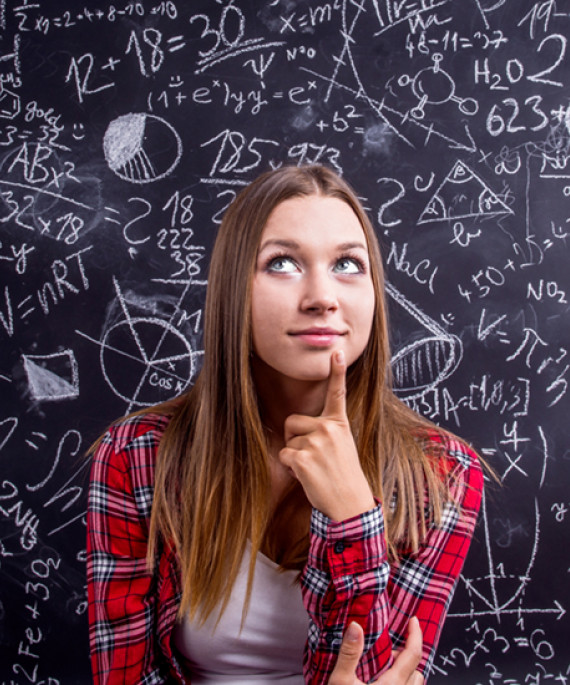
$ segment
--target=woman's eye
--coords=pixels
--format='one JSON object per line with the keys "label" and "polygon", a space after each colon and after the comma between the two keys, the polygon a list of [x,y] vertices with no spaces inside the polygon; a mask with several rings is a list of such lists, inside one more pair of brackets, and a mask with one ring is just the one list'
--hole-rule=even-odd
{"label": "woman's eye", "polygon": [[339,273],[346,274],[353,274],[362,272],[362,266],[358,260],[351,258],[343,258],[338,260],[335,266],[335,270]]}
{"label": "woman's eye", "polygon": [[268,271],[276,273],[292,273],[296,271],[296,267],[295,263],[292,258],[288,257],[277,257],[270,260],[270,261],[267,267]]}

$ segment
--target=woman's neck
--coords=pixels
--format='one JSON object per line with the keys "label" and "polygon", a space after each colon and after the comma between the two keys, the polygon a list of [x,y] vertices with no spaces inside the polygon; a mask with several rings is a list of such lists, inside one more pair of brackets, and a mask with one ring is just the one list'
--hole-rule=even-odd
{"label": "woman's neck", "polygon": [[286,378],[269,367],[256,358],[251,367],[258,397],[261,418],[271,443],[277,444],[283,441],[284,423],[288,416],[292,414],[301,414],[309,416],[317,416],[322,412],[326,393],[327,381],[302,381]]}
{"label": "woman's neck", "polygon": [[294,486],[295,479],[289,469],[283,465],[279,459],[279,452],[284,446],[284,424],[287,417],[294,413],[316,416],[321,413],[326,393],[326,382],[303,382],[283,377],[258,359],[254,358],[252,362],[252,373],[257,393],[261,418],[264,426],[271,458],[270,465],[271,498],[273,515],[262,545],[263,553],[277,563],[283,563],[302,548],[305,555],[304,542],[308,535],[311,507],[302,489]]}

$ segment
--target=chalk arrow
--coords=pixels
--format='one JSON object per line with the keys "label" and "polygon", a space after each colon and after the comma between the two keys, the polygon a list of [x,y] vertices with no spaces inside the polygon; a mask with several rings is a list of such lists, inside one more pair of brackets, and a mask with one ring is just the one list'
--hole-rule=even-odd
{"label": "chalk arrow", "polygon": [[566,611],[562,606],[556,599],[554,603],[559,612],[557,616],[557,620],[560,620],[566,613]]}

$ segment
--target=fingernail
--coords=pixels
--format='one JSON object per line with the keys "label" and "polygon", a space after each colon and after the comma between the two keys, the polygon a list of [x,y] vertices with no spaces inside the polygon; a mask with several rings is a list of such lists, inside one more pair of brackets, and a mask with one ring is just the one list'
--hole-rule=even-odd
{"label": "fingernail", "polygon": [[359,634],[358,625],[356,622],[351,622],[348,627],[346,633],[346,639],[350,642],[357,642],[359,638]]}
{"label": "fingernail", "polygon": [[344,361],[344,351],[342,350],[337,350],[336,355],[336,361],[339,363],[343,363]]}

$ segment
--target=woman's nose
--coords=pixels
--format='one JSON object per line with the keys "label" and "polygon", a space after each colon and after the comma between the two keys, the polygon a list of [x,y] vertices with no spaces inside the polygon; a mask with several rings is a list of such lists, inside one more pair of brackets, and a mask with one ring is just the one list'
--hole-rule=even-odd
{"label": "woman's nose", "polygon": [[301,303],[301,307],[303,311],[313,311],[317,313],[321,313],[327,311],[335,311],[338,307],[338,298],[334,282],[328,273],[319,272],[308,274],[306,278],[304,291]]}

